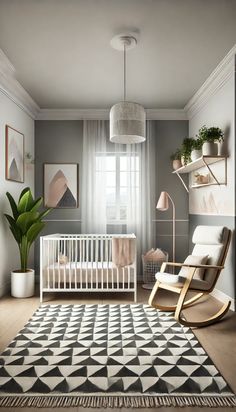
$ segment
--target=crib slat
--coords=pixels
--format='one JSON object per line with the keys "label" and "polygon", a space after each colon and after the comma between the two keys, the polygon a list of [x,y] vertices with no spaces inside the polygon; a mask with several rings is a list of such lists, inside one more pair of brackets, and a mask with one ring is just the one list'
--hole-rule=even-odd
{"label": "crib slat", "polygon": [[130,264],[128,267],[128,289],[130,289]]}
{"label": "crib slat", "polygon": [[101,289],[105,288],[104,287],[104,263],[103,265],[104,257],[104,239],[102,236],[101,241],[101,251],[100,249],[101,257],[100,255],[101,261]]}
{"label": "crib slat", "polygon": [[89,261],[91,262],[90,273],[90,286],[92,290],[93,288],[93,260],[94,262],[93,255],[93,237],[91,237],[90,242],[90,257]]}
{"label": "crib slat", "polygon": [[49,282],[50,276],[49,278],[50,264],[50,247],[49,240],[45,241],[47,242],[47,285],[48,289],[50,287]]}
{"label": "crib slat", "polygon": [[76,237],[75,239],[75,268],[74,272],[75,284],[75,289],[77,289],[77,269],[78,253],[78,241]]}
{"label": "crib slat", "polygon": [[71,271],[72,255],[72,238],[69,238],[68,241],[68,247],[69,263],[69,289],[71,289]]}
{"label": "crib slat", "polygon": [[106,270],[106,288],[107,290],[109,286],[108,283],[108,270],[107,265],[108,261],[109,247],[108,240],[106,236],[105,241],[105,254]]}
{"label": "crib slat", "polygon": [[88,259],[89,243],[89,239],[87,236],[86,243],[86,289],[88,289]]}
{"label": "crib slat", "polygon": [[83,254],[82,256],[83,250],[83,239],[82,241],[80,237],[80,272],[79,270],[80,278],[80,289],[82,289],[82,258]]}
{"label": "crib slat", "polygon": [[99,244],[101,248],[101,243],[102,239],[100,239],[96,238],[95,241],[95,263],[96,279],[96,289],[98,289],[98,250]]}
{"label": "crib slat", "polygon": [[53,287],[55,290],[55,243],[53,239],[52,242],[52,247],[53,263]]}
{"label": "crib slat", "polygon": [[[66,287],[66,264],[65,262],[64,265],[64,290]],[[63,246],[63,252],[65,256],[67,256],[66,249],[66,240],[64,237]],[[66,262],[66,260],[64,261]]]}
{"label": "crib slat", "polygon": [[56,241],[57,243],[57,255],[58,271],[58,289],[60,286],[60,269],[61,271],[60,266],[60,240]]}
{"label": "crib slat", "polygon": [[[110,274],[110,265],[111,267],[111,274],[112,280],[111,278],[112,289],[114,289],[114,271],[112,261],[112,239],[109,240],[110,248],[110,252],[109,256],[108,269]],[[111,262],[111,266],[110,264]]]}

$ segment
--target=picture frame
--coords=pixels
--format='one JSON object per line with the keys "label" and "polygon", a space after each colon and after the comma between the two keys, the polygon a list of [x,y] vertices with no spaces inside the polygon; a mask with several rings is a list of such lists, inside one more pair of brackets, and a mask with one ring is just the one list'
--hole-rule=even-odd
{"label": "picture frame", "polygon": [[24,160],[24,134],[23,134],[9,125],[6,125],[5,130],[5,176],[6,180],[22,183],[24,183],[24,167],[25,169]]}
{"label": "picture frame", "polygon": [[79,165],[76,163],[44,163],[43,181],[44,199],[44,206],[59,209],[70,208],[78,208],[79,204]]}

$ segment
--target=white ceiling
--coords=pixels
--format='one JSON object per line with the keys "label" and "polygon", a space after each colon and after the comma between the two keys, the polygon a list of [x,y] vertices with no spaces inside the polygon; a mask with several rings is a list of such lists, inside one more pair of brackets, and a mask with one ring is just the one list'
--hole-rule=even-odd
{"label": "white ceiling", "polygon": [[127,99],[141,103],[146,108],[183,108],[190,98],[199,88],[205,80],[236,42],[236,0],[0,0],[0,47],[8,57],[16,69],[16,77],[41,108],[108,108],[122,98],[122,54],[110,47],[110,39],[116,34],[127,29],[140,30],[140,40],[136,48],[128,52],[127,61]]}

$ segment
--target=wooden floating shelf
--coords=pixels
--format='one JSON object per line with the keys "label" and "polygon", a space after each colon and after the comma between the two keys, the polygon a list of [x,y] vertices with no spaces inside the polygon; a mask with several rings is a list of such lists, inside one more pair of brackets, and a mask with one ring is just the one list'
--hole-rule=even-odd
{"label": "wooden floating shelf", "polygon": [[205,183],[199,184],[194,184],[189,187],[192,189],[205,186],[218,185],[218,186],[223,184],[225,183],[220,183],[211,182],[204,184]]}
{"label": "wooden floating shelf", "polygon": [[[218,185],[226,185],[227,183],[227,156],[220,156],[216,155],[218,156],[203,156],[190,163],[178,169],[173,171],[172,173],[177,175],[178,176],[187,192],[189,192],[189,189],[183,179],[180,175],[183,174],[188,174],[194,171],[203,167],[207,168],[211,176],[214,181],[206,183],[197,184],[193,184],[193,185],[189,187],[192,189],[199,188],[205,186]],[[220,161],[224,161],[225,169],[225,175],[224,182],[220,182],[213,172],[210,166],[211,165]]]}
{"label": "wooden floating shelf", "polygon": [[226,156],[203,156],[198,159],[172,172],[172,173],[176,174],[180,174],[189,173],[207,165],[213,164],[222,160],[226,159]]}

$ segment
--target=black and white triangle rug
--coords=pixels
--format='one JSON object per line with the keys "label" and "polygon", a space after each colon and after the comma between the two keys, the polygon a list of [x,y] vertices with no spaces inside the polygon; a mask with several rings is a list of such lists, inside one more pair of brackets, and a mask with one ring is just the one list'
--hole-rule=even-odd
{"label": "black and white triangle rug", "polygon": [[40,307],[0,357],[0,407],[66,407],[70,406],[101,407],[147,407],[170,406],[202,406],[219,407],[236,406],[236,398],[190,329],[182,326],[175,321],[172,313],[160,312],[147,305],[135,304],[125,305],[44,305]]}

